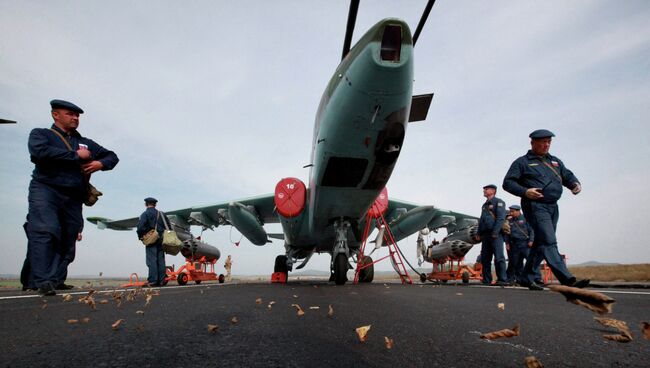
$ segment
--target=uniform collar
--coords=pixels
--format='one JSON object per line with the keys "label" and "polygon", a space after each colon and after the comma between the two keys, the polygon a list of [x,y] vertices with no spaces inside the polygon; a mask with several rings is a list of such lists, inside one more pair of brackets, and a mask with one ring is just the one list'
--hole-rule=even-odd
{"label": "uniform collar", "polygon": [[539,156],[534,153],[533,152],[532,150],[528,150],[527,154],[526,155],[527,158],[532,160],[533,159],[537,159],[544,158],[551,159],[552,156],[549,154],[547,154],[543,156]]}
{"label": "uniform collar", "polygon": [[59,132],[60,133],[65,136],[71,136],[76,138],[80,138],[81,136],[76,129],[71,131],[70,133],[67,133],[54,124],[53,123],[51,128]]}

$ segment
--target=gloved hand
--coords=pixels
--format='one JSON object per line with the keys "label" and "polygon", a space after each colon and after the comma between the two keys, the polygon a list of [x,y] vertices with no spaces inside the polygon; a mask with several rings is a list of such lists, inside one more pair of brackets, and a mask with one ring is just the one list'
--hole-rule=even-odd
{"label": "gloved hand", "polygon": [[571,190],[571,192],[575,195],[576,195],[581,192],[581,184],[579,183],[575,183],[575,184]]}

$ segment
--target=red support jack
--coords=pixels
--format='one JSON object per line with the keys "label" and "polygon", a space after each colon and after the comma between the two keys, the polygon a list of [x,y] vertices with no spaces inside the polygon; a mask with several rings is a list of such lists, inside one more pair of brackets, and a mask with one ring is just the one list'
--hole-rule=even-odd
{"label": "red support jack", "polygon": [[[363,235],[363,242],[360,249],[355,274],[354,283],[358,284],[360,271],[371,266],[385,259],[390,257],[395,270],[400,277],[402,284],[412,284],[413,282],[405,267],[400,254],[397,249],[397,245],[383,214],[386,210],[388,205],[387,192],[385,187],[366,214],[366,222]],[[364,255],[366,243],[371,231],[371,227],[374,222],[380,228],[380,234],[383,234],[382,238],[389,250],[389,255],[381,258],[373,262],[366,264],[363,261],[366,256]]]}

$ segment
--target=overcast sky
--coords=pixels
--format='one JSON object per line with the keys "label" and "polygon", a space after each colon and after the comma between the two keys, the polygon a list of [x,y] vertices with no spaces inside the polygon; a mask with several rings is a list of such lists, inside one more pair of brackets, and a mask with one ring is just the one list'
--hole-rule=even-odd
{"label": "overcast sky", "polygon": [[[292,175],[307,181],[314,118],[321,94],[340,60],[349,1],[20,1],[0,0],[0,118],[19,121],[18,125],[0,125],[0,253],[0,274],[18,274],[26,252],[26,240],[21,226],[27,212],[27,191],[32,167],[26,145],[30,129],[51,126],[49,100],[56,98],[72,101],[85,109],[78,131],[117,153],[121,161],[113,171],[96,173],[91,181],[105,194],[93,208],[84,208],[84,216],[101,216],[118,219],[138,216],[143,210],[143,197],[157,197],[162,211],[220,202],[272,192],[278,179]],[[408,126],[404,147],[387,188],[391,197],[477,215],[483,202],[482,185],[501,182],[511,162],[530,148],[528,133],[543,127],[556,133],[550,152],[562,159],[582,182],[583,192],[576,197],[566,191],[560,202],[559,248],[572,263],[589,262],[650,263],[646,228],[650,212],[650,147],[650,2],[642,1],[440,1],[436,3],[416,47],[414,94],[436,92],[427,120]],[[146,276],[144,249],[134,232],[99,230],[87,222],[70,275],[128,276],[132,271]],[[204,239],[233,257],[233,274],[271,274],[275,256],[285,251],[280,240],[259,248],[244,239],[238,248],[232,244],[241,237],[235,229],[224,227],[204,232]],[[360,6],[353,42],[379,20],[390,16],[406,20],[414,31],[426,1],[363,1]],[[415,235],[399,243],[410,261],[415,261]],[[306,268],[328,270],[329,255],[315,256]],[[501,190],[496,194],[511,205],[519,200]],[[179,266],[184,259],[167,255],[167,263]],[[473,261],[481,246],[475,246],[467,257]],[[268,226],[270,232],[279,232],[279,226]],[[390,269],[386,261],[378,269]]]}

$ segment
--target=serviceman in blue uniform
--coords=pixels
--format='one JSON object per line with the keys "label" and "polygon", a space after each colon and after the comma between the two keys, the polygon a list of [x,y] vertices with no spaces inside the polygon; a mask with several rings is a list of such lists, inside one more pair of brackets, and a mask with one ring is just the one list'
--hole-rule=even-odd
{"label": "serviceman in blue uniform", "polygon": [[578,281],[568,270],[565,263],[558,250],[556,235],[556,230],[559,217],[559,211],[557,203],[562,194],[563,186],[569,188],[575,196],[581,192],[581,184],[574,174],[556,157],[549,154],[553,133],[545,129],[533,131],[529,136],[531,140],[531,149],[525,155],[518,158],[513,162],[505,176],[503,184],[503,188],[512,194],[521,198],[521,206],[524,214],[534,230],[535,238],[529,257],[524,269],[522,284],[532,290],[543,290],[543,287],[535,282],[535,271],[544,259],[553,273],[561,284],[580,288],[585,287],[590,283],[588,279]]}
{"label": "serviceman in blue uniform", "polygon": [[482,208],[477,232],[482,242],[481,252],[480,256],[482,265],[482,284],[492,284],[492,278],[491,263],[494,256],[495,269],[497,277],[496,285],[500,286],[504,286],[508,285],[506,278],[506,266],[502,233],[502,227],[506,217],[505,202],[495,196],[497,188],[495,184],[490,184],[483,187],[484,195],[487,199]]}
{"label": "serviceman in blue uniform", "polygon": [[74,104],[63,100],[51,100],[51,113],[54,123],[50,129],[38,128],[32,130],[29,137],[28,144],[31,160],[35,165],[30,183],[28,199],[29,205],[26,229],[28,240],[28,252],[26,265],[31,268],[28,272],[27,285],[23,284],[23,289],[37,289],[41,295],[56,295],[55,290],[70,288],[62,282],[67,274],[67,266],[74,260],[75,244],[83,226],[82,205],[86,199],[88,182],[91,174],[97,171],[113,169],[119,160],[115,153],[106,149],[90,139],[82,136],[77,130],[79,123],[79,116],[84,111]]}
{"label": "serviceman in blue uniform", "polygon": [[170,224],[169,220],[166,215],[156,209],[157,202],[156,198],[148,197],[144,199],[145,203],[146,209],[140,216],[137,228],[138,239],[142,239],[145,234],[154,228],[157,230],[159,237],[155,243],[145,246],[146,260],[146,264],[148,268],[148,286],[163,286],[165,283],[166,273],[165,256],[162,243],[163,237],[163,232],[165,229],[165,221]]}
{"label": "serviceman in blue uniform", "polygon": [[507,276],[509,284],[513,282],[520,284],[523,273],[524,261],[528,257],[530,248],[532,248],[534,240],[534,231],[521,212],[521,207],[518,205],[511,205],[509,208],[510,212],[508,217],[508,221],[510,226],[510,234],[505,234],[504,238],[509,259],[508,260]]}

